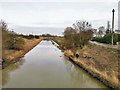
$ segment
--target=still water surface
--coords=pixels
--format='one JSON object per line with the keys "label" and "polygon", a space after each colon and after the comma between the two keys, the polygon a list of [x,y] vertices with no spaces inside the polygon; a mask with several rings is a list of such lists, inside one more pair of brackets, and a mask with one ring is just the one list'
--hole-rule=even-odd
{"label": "still water surface", "polygon": [[39,44],[22,58],[22,59],[15,63],[2,70],[3,86],[3,88],[106,88],[102,83],[97,80],[93,78],[77,66],[71,62],[65,57],[64,56],[63,52],[62,52],[57,48],[49,41],[43,41]]}

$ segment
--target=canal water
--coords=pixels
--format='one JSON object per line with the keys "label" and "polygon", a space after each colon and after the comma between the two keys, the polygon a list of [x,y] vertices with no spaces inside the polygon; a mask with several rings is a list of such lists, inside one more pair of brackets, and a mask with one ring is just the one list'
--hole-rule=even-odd
{"label": "canal water", "polygon": [[50,41],[42,41],[42,42],[29,52],[22,58],[18,61],[13,64],[9,65],[9,66],[2,70],[2,87],[5,88],[106,88],[102,83],[97,80],[93,78],[84,71],[67,59],[68,58],[64,56],[63,52],[53,45],[52,44]]}

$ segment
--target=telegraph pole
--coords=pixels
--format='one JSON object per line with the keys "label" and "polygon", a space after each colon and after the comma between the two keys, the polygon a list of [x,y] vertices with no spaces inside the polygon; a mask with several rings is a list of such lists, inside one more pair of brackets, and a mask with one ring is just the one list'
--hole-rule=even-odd
{"label": "telegraph pole", "polygon": [[112,14],[112,46],[113,44],[113,38],[114,26],[114,14],[115,10],[113,8],[112,12],[113,16]]}

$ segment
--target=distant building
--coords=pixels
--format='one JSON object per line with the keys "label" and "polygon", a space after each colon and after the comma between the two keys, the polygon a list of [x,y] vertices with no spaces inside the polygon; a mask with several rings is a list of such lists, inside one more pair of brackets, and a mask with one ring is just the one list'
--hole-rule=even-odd
{"label": "distant building", "polygon": [[120,0],[118,3],[118,30],[120,30]]}
{"label": "distant building", "polygon": [[105,28],[106,27],[102,26],[98,28],[97,36],[104,36],[106,33]]}
{"label": "distant building", "polygon": [[116,35],[117,34],[120,34],[120,30],[115,30]]}
{"label": "distant building", "polygon": [[97,29],[92,29],[93,33],[93,37],[95,37],[97,34]]}

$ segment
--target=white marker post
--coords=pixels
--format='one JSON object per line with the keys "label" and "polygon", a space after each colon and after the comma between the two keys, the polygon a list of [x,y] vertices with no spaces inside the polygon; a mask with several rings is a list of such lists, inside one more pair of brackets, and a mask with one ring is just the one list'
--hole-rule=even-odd
{"label": "white marker post", "polygon": [[113,13],[112,22],[112,46],[113,44],[113,38],[114,26],[114,14],[115,10],[113,8],[112,13]]}

